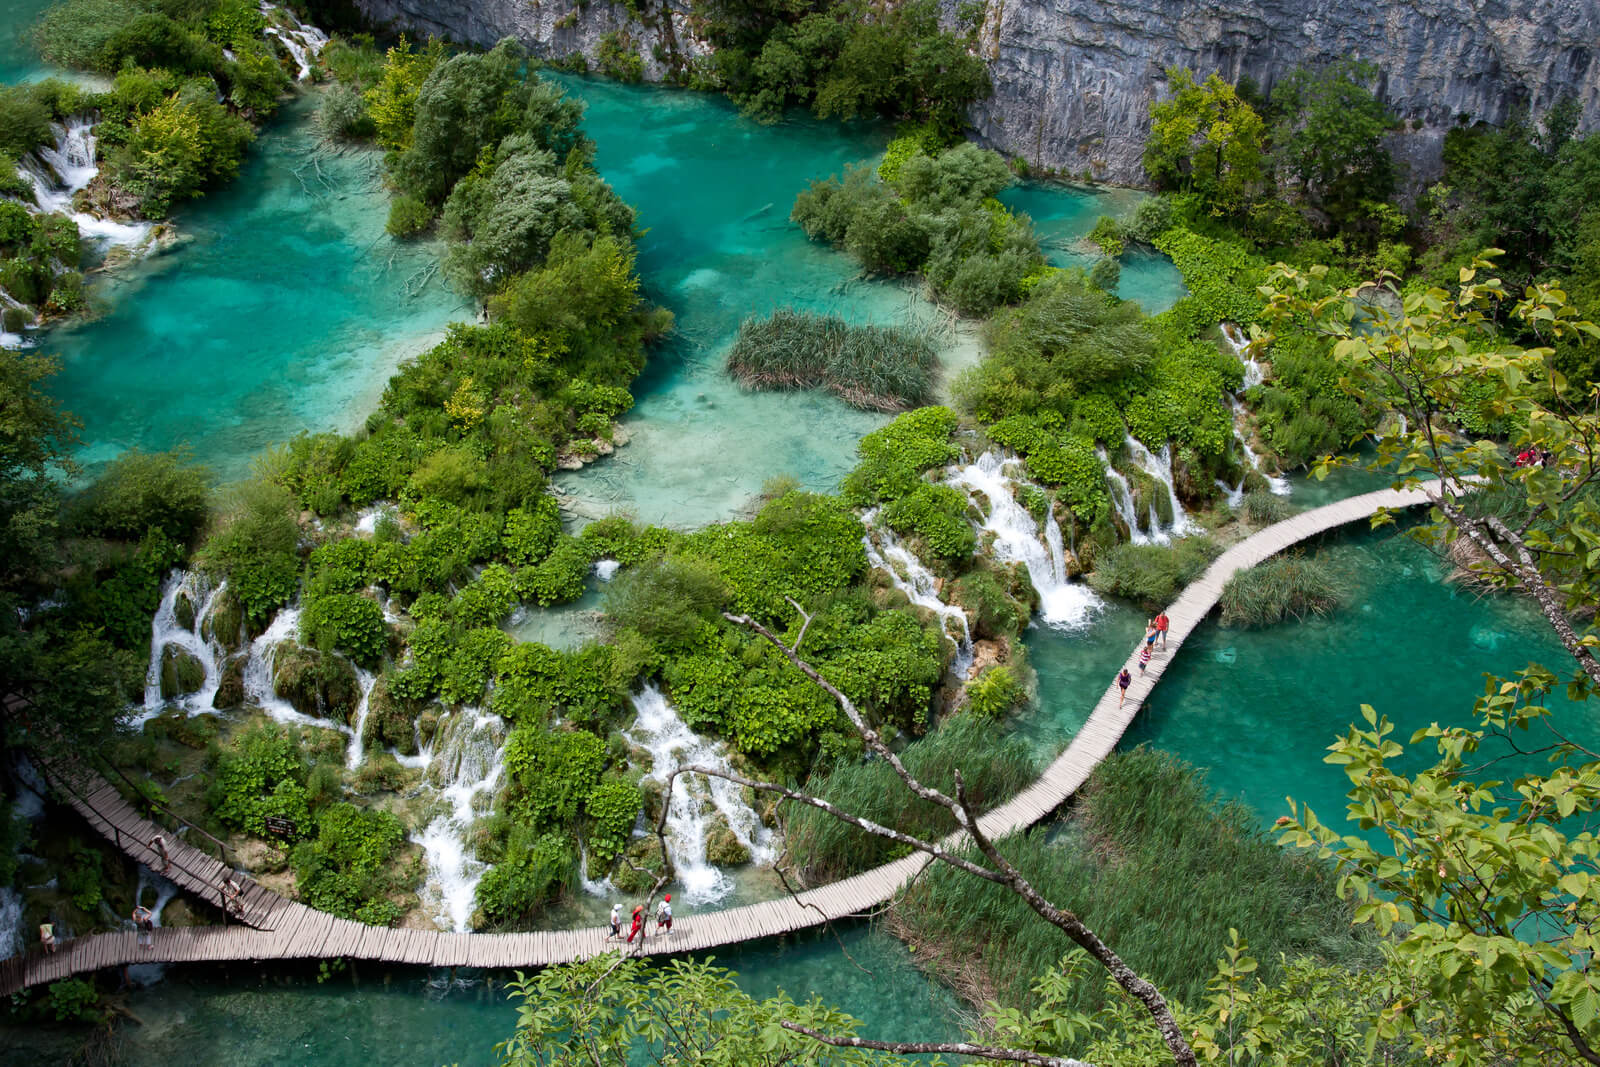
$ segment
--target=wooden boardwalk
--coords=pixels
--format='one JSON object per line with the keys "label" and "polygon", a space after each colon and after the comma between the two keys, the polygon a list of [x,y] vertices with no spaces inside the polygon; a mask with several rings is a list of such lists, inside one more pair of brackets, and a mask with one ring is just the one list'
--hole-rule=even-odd
{"label": "wooden boardwalk", "polygon": [[[139,949],[132,931],[87,936],[62,943],[54,955],[36,949],[0,962],[0,996],[83,972],[142,962],[252,961],[339,957],[435,967],[532,968],[588,958],[617,947],[604,927],[508,934],[472,934],[374,927],[329,915],[287,900],[251,881],[245,884],[243,925],[156,930],[151,948]],[[1405,508],[1433,501],[1426,488],[1375,491],[1314,509],[1262,530],[1224,552],[1169,608],[1168,647],[1139,675],[1136,647],[1127,661],[1135,679],[1122,706],[1113,679],[1072,742],[1032,785],[979,819],[983,831],[994,839],[1032,825],[1060,806],[1113,750],[1182,644],[1215,605],[1229,577],[1307,538],[1367,517],[1380,508]],[[651,938],[645,951],[672,953],[706,950],[746,940],[773,936],[860,914],[888,900],[931,860],[917,853],[842,881],[762,903],[679,917],[669,938]],[[147,844],[154,833],[165,833],[173,865],[169,878],[214,904],[219,904],[223,864],[143,820],[109,783],[80,771],[67,783],[69,801],[134,860],[159,867]]]}

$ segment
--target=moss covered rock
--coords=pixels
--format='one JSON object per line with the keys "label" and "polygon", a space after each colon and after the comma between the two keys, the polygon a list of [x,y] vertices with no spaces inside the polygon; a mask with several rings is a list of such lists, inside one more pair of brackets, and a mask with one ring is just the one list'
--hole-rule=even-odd
{"label": "moss covered rock", "polygon": [[273,654],[273,685],[275,694],[304,714],[348,725],[359,704],[360,688],[354,667],[345,659],[287,641],[278,645]]}
{"label": "moss covered rock", "polygon": [[205,679],[205,668],[197,657],[179,646],[169,644],[163,648],[160,666],[160,692],[163,700],[171,700],[197,692],[203,687]]}
{"label": "moss covered rock", "polygon": [[176,596],[174,606],[175,618],[179,626],[192,632],[195,628],[196,609],[193,601],[187,593],[180,592]]}
{"label": "moss covered rock", "polygon": [[402,755],[416,755],[418,751],[416,723],[419,708],[418,702],[404,700],[392,692],[387,674],[376,680],[369,696],[367,717],[364,726],[362,740],[367,749],[393,747]]}
{"label": "moss covered rock", "polygon": [[751,855],[749,849],[740,842],[724,818],[719,817],[707,833],[706,844],[706,857],[709,862],[718,866],[736,866],[750,863]]}
{"label": "moss covered rock", "polygon": [[229,657],[222,665],[219,676],[218,687],[213,699],[213,707],[219,710],[236,708],[242,705],[245,699],[244,670],[248,658],[243,652]]}
{"label": "moss covered rock", "polygon": [[237,597],[229,590],[225,590],[215,599],[211,612],[200,621],[200,633],[203,638],[215,641],[227,650],[241,650],[250,640],[243,608]]}
{"label": "moss covered rock", "polygon": [[618,862],[612,877],[613,884],[624,894],[637,894],[650,890],[664,865],[660,843],[652,833],[647,836],[633,839]]}

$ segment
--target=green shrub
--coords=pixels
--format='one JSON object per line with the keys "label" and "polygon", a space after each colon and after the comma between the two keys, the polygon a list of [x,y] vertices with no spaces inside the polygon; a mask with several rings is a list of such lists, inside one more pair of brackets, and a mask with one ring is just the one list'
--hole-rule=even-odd
{"label": "green shrub", "polygon": [[77,501],[79,527],[89,535],[126,540],[138,540],[153,528],[178,546],[192,543],[209,516],[208,470],[191,464],[187,455],[179,452],[145,453],[131,449],[113,461]]}
{"label": "green shrub", "polygon": [[307,598],[300,618],[300,634],[305,643],[324,651],[335,650],[345,653],[353,660],[368,667],[375,666],[384,654],[387,644],[387,632],[382,610],[373,599],[355,593],[332,593]]}
{"label": "green shrub", "polygon": [[548,904],[559,898],[576,873],[576,853],[562,834],[548,833],[537,836],[522,829],[514,831],[501,859],[485,872],[476,889],[473,925],[476,930],[522,926]]}
{"label": "green shrub", "polygon": [[385,895],[399,887],[386,870],[405,842],[404,828],[399,819],[387,811],[360,808],[344,801],[327,806],[317,817],[316,836],[297,845],[291,854],[299,899],[320,911],[374,925],[389,926],[404,912]]}
{"label": "green shrub", "polygon": [[729,600],[729,588],[711,562],[677,556],[666,556],[640,565],[616,577],[605,589],[604,610],[617,630],[632,630],[663,647],[685,647],[695,639],[702,627],[717,621],[719,609]]}
{"label": "green shrub", "polygon": [[841,493],[848,503],[861,507],[893,500],[916,489],[925,471],[952,462],[961,452],[949,439],[959,420],[955,413],[944,407],[925,407],[901,415],[888,425],[865,436],[856,448],[860,461],[842,482]]}
{"label": "green shrub", "polygon": [[970,556],[976,545],[976,532],[966,516],[968,499],[965,493],[953,487],[922,482],[911,492],[887,504],[883,511],[883,519],[890,528],[904,535],[917,537],[930,554],[943,559],[960,560]]}
{"label": "green shrub", "polygon": [[1240,502],[1239,510],[1249,523],[1262,526],[1269,525],[1285,520],[1294,514],[1294,510],[1288,499],[1266,490],[1252,490],[1245,493]]}
{"label": "green shrub", "polygon": [[107,1014],[101,1006],[100,996],[91,982],[74,978],[67,978],[50,983],[47,989],[47,1010],[56,1022],[96,1024],[104,1020]]}
{"label": "green shrub", "polygon": [[636,786],[626,781],[612,779],[599,783],[584,800],[584,811],[588,818],[585,836],[590,860],[595,871],[602,870],[626,848],[633,828],[644,803],[643,794]]}
{"label": "green shrub", "polygon": [[1121,256],[1125,247],[1125,236],[1119,223],[1114,217],[1101,215],[1085,239],[1099,248],[1105,257],[1113,261]]}
{"label": "green shrub", "polygon": [[226,578],[253,625],[262,626],[278,608],[289,601],[298,586],[299,561],[297,553],[299,531],[295,518],[295,502],[283,488],[263,482],[249,482],[236,487],[225,501],[218,527],[199,551],[204,567]]}
{"label": "green shrub", "polygon": [[587,547],[579,539],[561,534],[547,557],[535,566],[523,568],[516,573],[516,590],[519,597],[545,607],[574,600],[583,595],[592,563]]}
{"label": "green shrub", "polygon": [[1225,585],[1220,600],[1221,620],[1224,625],[1261,626],[1273,624],[1291,617],[1302,620],[1310,615],[1324,616],[1335,610],[1343,598],[1342,589],[1330,565],[1321,560],[1296,554],[1276,557],[1234,574]]}
{"label": "green shrub", "polygon": [[1006,665],[996,664],[987,668],[966,687],[968,709],[974,714],[989,719],[1000,719],[1027,700],[1027,690],[1017,679],[1012,669]]}
{"label": "green shrub", "polygon": [[547,730],[523,724],[513,730],[505,746],[506,804],[518,821],[540,828],[569,826],[580,812],[580,807],[598,783],[605,750],[604,741],[584,730]]}
{"label": "green shrub", "polygon": [[272,816],[292,819],[301,835],[311,832],[309,804],[305,786],[309,766],[294,734],[270,721],[245,730],[218,754],[216,772],[207,791],[207,805],[224,824],[261,836],[266,834],[265,818]]}
{"label": "green shrub", "polygon": [[395,237],[404,238],[414,237],[423,233],[432,225],[435,215],[433,208],[420,198],[409,194],[401,193],[392,200],[386,226],[386,232]]}

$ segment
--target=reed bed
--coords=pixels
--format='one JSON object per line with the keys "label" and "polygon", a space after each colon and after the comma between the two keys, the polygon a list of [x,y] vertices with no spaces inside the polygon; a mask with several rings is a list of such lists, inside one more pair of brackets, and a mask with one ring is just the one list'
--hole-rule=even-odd
{"label": "reed bed", "polygon": [[1336,610],[1344,597],[1344,591],[1333,568],[1323,560],[1298,554],[1273,558],[1234,575],[1224,587],[1220,600],[1222,624],[1232,626],[1263,626],[1275,624],[1291,617],[1302,620],[1310,616],[1324,616]]}
{"label": "reed bed", "polygon": [[853,406],[872,411],[899,412],[928,403],[932,399],[938,350],[928,329],[852,325],[837,316],[793,309],[780,309],[766,319],[746,318],[727,359],[728,372],[743,384],[756,389],[796,389],[825,388]]}
{"label": "reed bed", "polygon": [[[1058,823],[1005,839],[999,847],[1046,897],[1076,913],[1134,968],[1158,984],[1165,994],[1192,1005],[1200,1003],[1232,926],[1247,940],[1269,982],[1280,967],[1280,953],[1355,965],[1376,953],[1370,938],[1351,926],[1349,904],[1337,900],[1334,871],[1305,854],[1280,848],[1250,809],[1236,802],[1218,803],[1199,772],[1169,753],[1142,748],[1115,754],[1099,766],[1075,799],[1071,812]],[[935,862],[896,902],[890,927],[917,946],[918,958],[959,989],[1024,1009],[1035,1004],[1029,985],[1073,948],[1063,933],[1044,922],[1015,894]],[[1093,1011],[1106,995],[1105,975],[1091,967],[1077,991],[1076,1006]]]}
{"label": "reed bed", "polygon": [[[1003,734],[993,723],[969,714],[957,714],[947,719],[935,732],[907,746],[900,756],[918,779],[953,794],[955,769],[960,768],[970,799],[982,811],[1005,801],[1032,782],[1039,770],[1025,741]],[[856,815],[927,838],[937,838],[957,828],[946,810],[910,795],[883,760],[843,764],[808,785],[812,793]],[[904,848],[859,830],[809,806],[788,805],[786,831],[789,851],[808,884],[821,884],[869,869],[904,854]]]}

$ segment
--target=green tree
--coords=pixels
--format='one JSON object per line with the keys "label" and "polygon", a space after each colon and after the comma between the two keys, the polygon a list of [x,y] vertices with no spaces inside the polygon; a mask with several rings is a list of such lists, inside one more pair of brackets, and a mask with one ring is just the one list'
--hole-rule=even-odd
{"label": "green tree", "polygon": [[1216,73],[1198,85],[1188,69],[1170,68],[1167,72],[1169,97],[1151,105],[1151,133],[1143,156],[1146,173],[1159,187],[1197,193],[1205,207],[1216,215],[1242,215],[1259,194],[1263,177],[1266,129],[1259,113]]}
{"label": "green tree", "polygon": [[1275,165],[1294,177],[1309,204],[1327,213],[1336,230],[1359,211],[1361,201],[1384,201],[1393,190],[1395,178],[1393,161],[1382,140],[1396,119],[1367,86],[1378,74],[1373,64],[1344,61],[1314,70],[1299,67],[1274,87],[1271,100],[1281,116],[1272,131],[1272,157]]}

